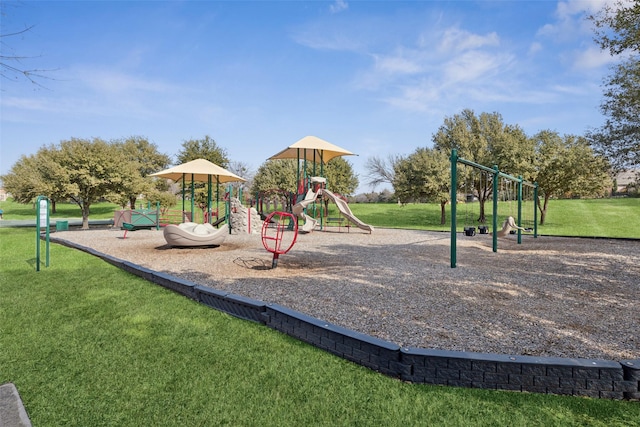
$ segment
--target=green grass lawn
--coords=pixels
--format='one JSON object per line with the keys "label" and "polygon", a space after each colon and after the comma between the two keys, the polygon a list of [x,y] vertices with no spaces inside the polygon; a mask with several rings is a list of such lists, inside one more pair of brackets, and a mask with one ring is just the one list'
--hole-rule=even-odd
{"label": "green grass lawn", "polygon": [[[560,200],[550,200],[546,223],[538,227],[538,233],[545,235],[596,237],[640,238],[640,198],[620,198],[616,199]],[[378,227],[417,229],[444,231],[450,230],[450,206],[446,207],[447,225],[440,225],[440,206],[436,204],[409,204],[401,207],[396,204],[350,204],[351,211],[365,223]],[[35,219],[35,208],[31,205],[23,205],[9,200],[0,203],[0,209],[4,210],[4,219]],[[475,220],[479,214],[478,202],[467,204],[459,203],[457,219],[459,232],[467,225],[479,225]],[[91,219],[112,219],[118,206],[110,203],[97,203],[91,207]],[[50,218],[80,218],[82,213],[76,204],[58,203],[56,214],[52,214]],[[498,209],[500,222],[506,216],[517,216],[517,206],[515,202],[501,202]],[[532,204],[530,202],[522,216],[524,222],[533,220]],[[492,204],[486,203],[487,225],[492,223]],[[329,206],[330,216],[338,216],[337,207],[330,202]]]}
{"label": "green grass lawn", "polygon": [[[4,210],[3,218],[7,220],[35,220],[36,213],[35,204],[22,204],[14,202],[11,198],[7,200],[0,202],[0,209]],[[91,206],[90,211],[90,219],[113,219],[115,210],[122,208],[112,203],[100,202]],[[49,216],[52,218],[82,218],[81,208],[76,204],[70,203],[57,203],[56,209],[56,213]]]}
{"label": "green grass lawn", "polygon": [[0,383],[15,382],[34,426],[194,426],[198,425],[271,426],[367,426],[371,425],[398,426],[437,425],[460,426],[640,426],[640,404],[631,402],[408,384],[384,376],[314,348],[261,325],[228,316],[131,275],[83,252],[52,244],[50,267],[35,271],[35,246],[33,229],[0,229]]}
{"label": "green grass lawn", "polygon": [[[570,200],[550,200],[546,223],[538,228],[538,233],[549,235],[599,237],[640,238],[640,198],[622,198],[618,199]],[[447,225],[440,225],[440,206],[435,204],[410,204],[403,206],[395,204],[350,204],[351,211],[365,223],[381,227],[450,231],[450,209],[447,205]],[[477,202],[467,205],[459,203],[457,219],[459,232],[466,225],[479,225],[475,220],[479,214],[479,207]],[[507,203],[499,203],[498,211],[501,219],[507,215],[517,216],[517,209]],[[491,203],[486,205],[487,223],[492,224]],[[523,213],[523,220],[533,219],[533,212]],[[330,205],[330,210],[335,214],[335,206]]]}

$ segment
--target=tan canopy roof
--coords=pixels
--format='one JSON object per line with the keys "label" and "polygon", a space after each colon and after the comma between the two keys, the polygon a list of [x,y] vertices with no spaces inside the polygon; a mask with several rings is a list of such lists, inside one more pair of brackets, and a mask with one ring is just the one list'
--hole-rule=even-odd
{"label": "tan canopy roof", "polygon": [[246,181],[246,180],[219,166],[205,159],[198,159],[149,175],[166,178],[176,181],[182,180],[184,175],[185,181],[191,181],[193,176],[193,181],[202,182],[208,182],[209,176],[217,178],[220,183],[239,181]]}
{"label": "tan canopy roof", "polygon": [[354,153],[337,146],[314,136],[306,136],[290,146],[269,158],[270,159],[305,159],[309,161],[314,161],[318,163],[322,162],[326,164],[330,160],[336,157],[348,155],[354,155]]}

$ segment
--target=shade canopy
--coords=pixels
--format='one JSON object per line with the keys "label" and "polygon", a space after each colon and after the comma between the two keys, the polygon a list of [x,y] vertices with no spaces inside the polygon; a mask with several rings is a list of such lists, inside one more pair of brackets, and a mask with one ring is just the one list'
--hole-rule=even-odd
{"label": "shade canopy", "polygon": [[217,182],[222,183],[240,181],[246,181],[246,180],[219,166],[205,159],[198,159],[149,175],[153,176],[171,179],[177,181],[184,179],[186,181],[208,182],[210,178],[217,178]]}
{"label": "shade canopy", "polygon": [[318,163],[325,163],[336,157],[348,155],[354,155],[354,153],[337,146],[319,138],[314,136],[306,136],[290,146],[269,158],[270,160],[277,159],[294,159],[312,161]]}

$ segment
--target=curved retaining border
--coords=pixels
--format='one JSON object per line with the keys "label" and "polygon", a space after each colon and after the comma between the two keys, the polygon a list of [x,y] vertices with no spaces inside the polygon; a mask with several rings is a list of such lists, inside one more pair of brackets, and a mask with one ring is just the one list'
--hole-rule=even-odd
{"label": "curved retaining border", "polygon": [[417,348],[403,348],[393,343],[331,324],[276,304],[270,304],[206,287],[163,273],[157,272],[143,267],[58,238],[50,238],[56,243],[78,249],[98,257],[117,267],[216,309],[240,318],[260,323],[336,355],[392,377],[415,383],[433,384],[464,387],[616,399],[640,399],[640,359],[619,361],[584,359],[503,355]]}

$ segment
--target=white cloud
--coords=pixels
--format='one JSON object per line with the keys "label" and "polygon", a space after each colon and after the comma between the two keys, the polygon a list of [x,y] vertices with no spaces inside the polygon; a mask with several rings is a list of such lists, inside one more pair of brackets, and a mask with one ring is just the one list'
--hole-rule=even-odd
{"label": "white cloud", "polygon": [[616,59],[610,55],[608,51],[604,51],[595,46],[592,46],[576,54],[573,63],[574,68],[581,70],[588,69],[598,68],[604,65],[610,64],[616,61]]}
{"label": "white cloud", "polygon": [[614,0],[565,0],[557,3],[553,21],[541,26],[536,34],[540,40],[535,42],[541,46],[542,40],[546,43],[554,43],[556,50],[556,57],[570,69],[581,71],[598,68],[612,62],[612,58],[606,53],[597,48],[591,39],[594,24],[585,17],[602,9],[606,5],[615,6]]}
{"label": "white cloud", "polygon": [[319,30],[311,28],[299,31],[292,35],[295,42],[307,47],[314,49],[321,50],[350,51],[358,51],[362,49],[364,45],[360,40],[344,33],[340,32],[331,32]]}
{"label": "white cloud", "polygon": [[4,97],[2,104],[3,108],[13,108],[21,110],[36,111],[56,111],[57,109],[55,105],[50,103],[44,98],[37,98],[39,99],[20,97]]}
{"label": "white cloud", "polygon": [[538,31],[537,36],[553,38],[557,41],[563,41],[574,40],[591,31],[590,23],[584,18],[590,13],[595,11],[605,3],[601,1],[567,0],[569,1],[559,1],[554,14],[555,18],[553,21],[542,26]]}
{"label": "white cloud", "polygon": [[407,55],[403,53],[399,53],[389,56],[373,54],[375,61],[375,68],[376,70],[386,74],[414,74],[423,70],[423,67],[421,66],[419,57],[412,57],[411,53]]}
{"label": "white cloud", "polygon": [[454,27],[445,31],[440,42],[439,47],[440,51],[464,51],[472,49],[476,49],[489,46],[498,46],[500,42],[498,35],[494,32],[484,35],[474,34],[464,30]]}
{"label": "white cloud", "polygon": [[557,17],[561,20],[572,19],[574,15],[580,15],[585,12],[592,13],[602,8],[605,4],[610,3],[611,5],[614,1],[592,0],[569,0],[565,1],[559,1],[555,12]]}
{"label": "white cloud", "polygon": [[169,92],[175,90],[172,86],[161,81],[129,74],[115,70],[88,68],[77,68],[75,72],[77,80],[81,81],[86,85],[96,91],[109,94],[139,92],[154,92],[158,93]]}
{"label": "white cloud", "polygon": [[454,57],[443,66],[443,76],[448,84],[463,82],[484,81],[488,77],[506,69],[509,65],[512,59],[510,55],[496,54],[480,51],[470,51]]}
{"label": "white cloud", "polygon": [[372,68],[358,79],[358,88],[388,93],[383,98],[389,105],[402,110],[424,112],[442,108],[442,103],[459,102],[463,100],[486,100],[490,94],[501,92],[495,87],[504,81],[508,72],[513,66],[515,59],[514,55],[500,48],[500,39],[497,33],[477,34],[454,26],[443,30],[420,34],[415,46],[396,46],[392,52],[372,55],[375,61]]}
{"label": "white cloud", "polygon": [[543,46],[541,43],[537,42],[533,42],[530,46],[528,52],[529,55],[534,55],[537,53],[542,51],[543,50]]}
{"label": "white cloud", "polygon": [[348,3],[344,0],[337,0],[331,5],[330,6],[330,12],[333,13],[339,13],[349,8]]}

